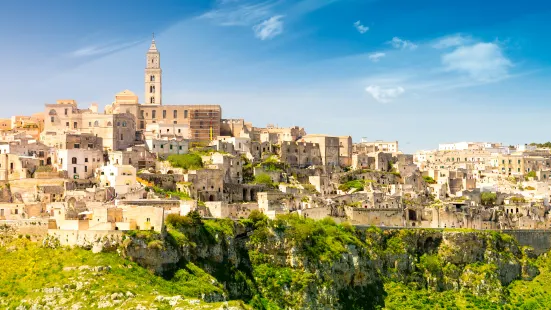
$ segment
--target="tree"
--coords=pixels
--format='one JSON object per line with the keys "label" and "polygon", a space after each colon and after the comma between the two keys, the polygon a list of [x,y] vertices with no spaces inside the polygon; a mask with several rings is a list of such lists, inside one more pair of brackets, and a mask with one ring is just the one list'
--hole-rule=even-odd
{"label": "tree", "polygon": [[492,192],[485,192],[481,193],[481,201],[482,205],[487,206],[492,206],[496,203],[497,199],[497,194]]}

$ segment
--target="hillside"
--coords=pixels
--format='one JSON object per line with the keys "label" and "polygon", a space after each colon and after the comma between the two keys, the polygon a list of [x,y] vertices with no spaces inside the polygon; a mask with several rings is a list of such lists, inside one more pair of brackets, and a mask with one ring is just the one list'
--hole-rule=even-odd
{"label": "hillside", "polygon": [[32,305],[65,306],[69,309],[85,308],[150,309],[167,309],[179,307],[186,309],[415,309],[545,309],[551,306],[551,262],[547,255],[537,256],[528,248],[521,248],[512,237],[501,233],[466,230],[440,230],[422,229],[381,231],[375,228],[359,230],[347,224],[336,225],[332,220],[315,221],[290,215],[272,221],[254,212],[251,217],[236,223],[230,220],[203,220],[193,214],[188,217],[172,215],[167,219],[167,234],[159,234],[147,231],[129,232],[116,252],[94,254],[84,249],[51,248],[51,240],[43,246],[21,238],[0,249],[0,260],[6,272],[0,273],[0,307],[16,308],[22,304],[28,308]]}
{"label": "hillside", "polygon": [[159,309],[171,309],[175,307],[182,307],[186,309],[248,309],[240,302],[230,302],[206,303],[199,298],[202,292],[222,292],[220,286],[208,275],[195,267],[186,279],[166,280],[129,261],[122,258],[115,253],[102,253],[94,254],[90,251],[82,249],[48,248],[24,239],[19,239],[0,249],[0,264],[3,270],[0,274],[0,307],[11,309],[29,309],[33,304],[51,308],[62,307],[69,309],[148,309],[152,307]]}

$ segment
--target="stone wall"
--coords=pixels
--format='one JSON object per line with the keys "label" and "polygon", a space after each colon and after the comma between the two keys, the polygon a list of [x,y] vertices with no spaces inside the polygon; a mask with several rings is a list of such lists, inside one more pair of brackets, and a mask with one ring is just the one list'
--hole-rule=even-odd
{"label": "stone wall", "polygon": [[122,242],[123,232],[115,230],[106,230],[102,231],[98,230],[94,231],[88,230],[64,230],[50,229],[48,232],[49,242],[54,242],[58,241],[61,246],[76,246],[91,249],[95,252],[100,252],[105,248],[114,248]]}
{"label": "stone wall", "polygon": [[533,248],[535,253],[539,255],[549,251],[551,248],[551,230],[502,230],[501,232],[508,234],[514,237],[518,241],[520,245],[525,246],[529,246]]}
{"label": "stone wall", "polygon": [[146,173],[138,174],[138,177],[149,182],[151,182],[160,187],[167,190],[176,190],[176,183],[184,181],[184,176],[177,174],[156,174]]}
{"label": "stone wall", "polygon": [[35,239],[40,239],[47,235],[48,231],[48,219],[23,219],[19,220],[0,220],[0,226],[5,225],[11,226],[15,228],[17,234],[22,235],[28,235]]}

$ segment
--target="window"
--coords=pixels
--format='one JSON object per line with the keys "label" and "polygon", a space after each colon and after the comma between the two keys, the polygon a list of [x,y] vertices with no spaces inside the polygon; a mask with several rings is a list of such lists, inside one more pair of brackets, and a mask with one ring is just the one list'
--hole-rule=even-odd
{"label": "window", "polygon": [[152,112],[152,118],[155,119],[156,117],[156,112],[154,109]]}
{"label": "window", "polygon": [[150,86],[150,93],[155,93],[155,86],[151,85],[153,86]]}
{"label": "window", "polygon": [[120,134],[120,139],[121,141],[125,139],[123,139],[123,134]]}
{"label": "window", "polygon": [[72,164],[77,164],[77,159],[78,158],[74,157],[72,159]]}
{"label": "window", "polygon": [[56,115],[57,113],[55,109],[51,109],[49,113],[49,115]]}
{"label": "window", "polygon": [[88,172],[88,168],[86,165],[84,168],[84,172]]}
{"label": "window", "polygon": [[173,124],[177,124],[177,121],[175,120],[174,119]]}
{"label": "window", "polygon": [[117,127],[120,127],[121,125],[121,123],[119,122],[117,122]]}
{"label": "window", "polygon": [[92,123],[90,121],[88,126],[91,127],[92,125]]}
{"label": "window", "polygon": [[141,112],[141,117],[143,120],[144,116],[144,110],[139,111]]}
{"label": "window", "polygon": [[66,127],[69,127],[70,126],[69,122],[66,122]]}
{"label": "window", "polygon": [[88,158],[84,158],[86,159],[83,161],[88,162]]}
{"label": "window", "polygon": [[126,121],[123,121],[122,123],[122,127],[127,127],[127,125]]}
{"label": "window", "polygon": [[73,167],[73,173],[76,174],[77,172],[77,168],[75,167]]}
{"label": "window", "polygon": [[518,160],[518,164],[522,163],[521,162],[521,160]]}
{"label": "window", "polygon": [[173,145],[170,145],[170,150],[174,149],[173,148]]}
{"label": "window", "polygon": [[54,121],[54,117],[52,115],[51,120],[52,124]]}
{"label": "window", "polygon": [[79,149],[80,148],[80,144],[79,143],[75,143],[74,146],[75,149]]}
{"label": "window", "polygon": [[99,122],[97,121],[94,122],[94,127],[98,127],[99,126]]}
{"label": "window", "polygon": [[66,109],[68,108],[64,109],[64,114],[67,115],[68,115],[68,109]]}
{"label": "window", "polygon": [[182,150],[182,146],[179,146],[179,150]]}
{"label": "window", "polygon": [[153,75],[150,76],[150,81],[154,82],[155,80],[155,76]]}
{"label": "window", "polygon": [[188,118],[188,110],[184,110],[184,118]]}
{"label": "window", "polygon": [[173,113],[173,118],[177,118],[178,112],[177,114],[177,110],[174,110]]}
{"label": "window", "polygon": [[75,121],[73,125],[74,129],[77,129],[78,125],[77,121],[76,123]]}
{"label": "window", "polygon": [[161,143],[160,148],[164,148],[164,145],[162,144]]}
{"label": "window", "polygon": [[107,127],[111,127],[112,126],[112,122],[108,122],[107,125]]}
{"label": "window", "polygon": [[162,116],[163,114],[163,119],[167,118],[166,117],[166,110],[163,110]]}
{"label": "window", "polygon": [[170,132],[170,129],[167,129],[167,133]]}
{"label": "window", "polygon": [[88,144],[88,148],[90,149],[94,148],[94,145],[92,144]]}
{"label": "window", "polygon": [[144,129],[145,125],[144,126],[144,121],[140,121],[140,129]]}
{"label": "window", "polygon": [[155,103],[155,97],[151,96],[153,97],[150,97],[150,103],[153,104]]}
{"label": "window", "polygon": [[178,129],[178,133],[181,133],[181,129]]}

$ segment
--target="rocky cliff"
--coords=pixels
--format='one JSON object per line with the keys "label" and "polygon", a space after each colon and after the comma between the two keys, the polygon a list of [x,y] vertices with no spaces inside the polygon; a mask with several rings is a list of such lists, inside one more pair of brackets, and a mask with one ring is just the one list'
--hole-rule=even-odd
{"label": "rocky cliff", "polygon": [[337,225],[330,220],[314,221],[290,215],[271,221],[256,213],[250,218],[237,223],[227,220],[213,221],[190,217],[171,216],[167,219],[168,229],[166,234],[128,235],[121,250],[122,255],[170,279],[182,277],[198,268],[210,276],[209,281],[219,288],[202,297],[209,301],[241,299],[258,309],[372,309],[384,306],[386,294],[385,283],[401,283],[420,290],[465,292],[478,296],[487,296],[497,303],[504,302],[504,290],[513,280],[530,279],[539,273],[534,263],[535,255],[528,249],[519,247],[513,238],[505,234],[460,230],[437,231],[428,229],[384,231],[376,229],[358,230],[347,224]]}

